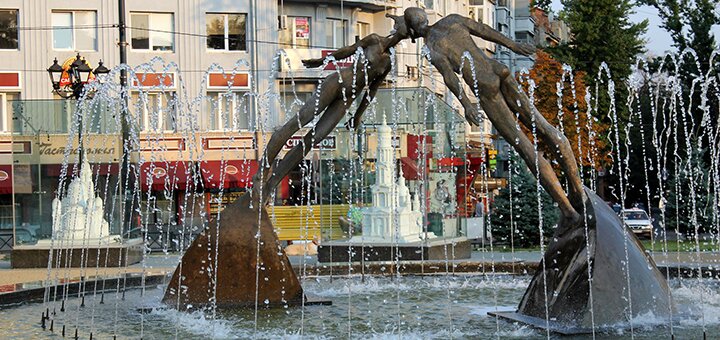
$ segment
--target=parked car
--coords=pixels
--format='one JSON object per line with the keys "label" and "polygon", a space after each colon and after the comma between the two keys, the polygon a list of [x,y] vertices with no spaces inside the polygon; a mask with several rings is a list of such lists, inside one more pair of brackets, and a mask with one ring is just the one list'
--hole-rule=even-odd
{"label": "parked car", "polygon": [[636,208],[626,209],[622,210],[621,216],[624,222],[625,226],[629,228],[633,233],[639,236],[645,236],[650,237],[653,229],[652,224],[652,220],[644,210]]}

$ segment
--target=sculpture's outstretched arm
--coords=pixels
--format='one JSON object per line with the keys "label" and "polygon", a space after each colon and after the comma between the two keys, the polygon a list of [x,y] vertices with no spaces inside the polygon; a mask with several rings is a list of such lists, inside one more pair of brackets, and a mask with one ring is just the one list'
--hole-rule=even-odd
{"label": "sculpture's outstretched arm", "polygon": [[[376,34],[371,34],[352,45],[343,47],[340,48],[330,54],[335,60],[342,60],[350,57],[354,55],[358,48],[365,48],[371,44],[377,43],[378,35]],[[319,67],[323,65],[324,61],[327,57],[317,58],[302,60],[305,67],[310,68],[314,68]]]}
{"label": "sculpture's outstretched arm", "polygon": [[529,55],[535,53],[536,48],[530,44],[518,43],[507,37],[486,24],[464,17],[458,15],[458,20],[464,24],[472,35],[479,37],[485,40],[500,44],[509,48],[515,52],[522,55]]}
{"label": "sculpture's outstretched arm", "polygon": [[380,86],[389,72],[389,70],[382,74],[370,84],[369,91],[365,92],[361,101],[356,111],[348,121],[345,126],[349,129],[358,129],[364,113],[367,108],[375,96]]}
{"label": "sculpture's outstretched arm", "polygon": [[432,56],[431,62],[443,77],[444,82],[448,88],[459,100],[465,110],[465,116],[467,121],[479,127],[480,122],[478,113],[474,105],[470,102],[469,98],[465,93],[456,74],[449,63],[441,56]]}

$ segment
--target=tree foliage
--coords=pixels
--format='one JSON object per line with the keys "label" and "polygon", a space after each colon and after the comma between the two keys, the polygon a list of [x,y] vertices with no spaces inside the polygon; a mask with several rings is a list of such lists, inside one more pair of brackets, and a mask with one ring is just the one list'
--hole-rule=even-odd
{"label": "tree foliage", "polygon": [[530,3],[530,7],[533,8],[538,8],[546,12],[551,12],[551,8],[552,0],[531,0]]}
{"label": "tree foliage", "polygon": [[712,52],[715,48],[715,39],[711,30],[713,25],[720,24],[720,16],[714,9],[718,4],[718,0],[640,0],[641,3],[651,6],[657,9],[662,22],[661,26],[670,33],[673,40],[673,46],[680,51],[690,48],[694,50],[702,67],[707,67]]}
{"label": "tree foliage", "polygon": [[[492,211],[490,218],[493,238],[497,243],[512,244],[516,247],[528,247],[540,245],[540,234],[537,196],[538,190],[536,180],[522,160],[518,161],[517,156],[512,156],[509,162],[511,176],[509,185],[505,188],[501,189],[499,194],[495,196]],[[546,192],[540,187],[543,216],[542,229],[546,242],[553,233],[559,219],[559,210]]]}
{"label": "tree foliage", "polygon": [[[606,141],[599,137],[607,135],[609,126],[587,114],[586,89],[583,72],[579,71],[570,73],[561,63],[555,60],[546,52],[538,51],[534,65],[527,76],[535,83],[534,96],[534,105],[547,121],[558,128],[569,140],[576,158],[581,166],[586,169],[602,167],[608,165],[611,161],[608,153],[603,151],[607,148]],[[548,147],[540,142],[540,149],[549,155],[551,153]],[[523,77],[520,83],[527,88],[529,79]],[[530,139],[533,139],[531,131],[525,130]]]}

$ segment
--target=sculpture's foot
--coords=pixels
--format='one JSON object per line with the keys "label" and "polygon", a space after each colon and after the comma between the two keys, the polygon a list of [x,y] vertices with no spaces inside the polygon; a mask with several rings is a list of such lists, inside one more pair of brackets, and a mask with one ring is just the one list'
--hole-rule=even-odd
{"label": "sculpture's foot", "polygon": [[167,287],[163,301],[167,304],[181,310],[209,305],[214,299],[219,307],[263,307],[299,304],[304,297],[302,288],[279,242],[265,209],[260,209],[257,201],[250,207],[250,195],[245,195],[225,208],[221,214],[219,226],[214,220],[210,222],[207,230],[198,236],[187,250]]}
{"label": "sculpture's foot", "polygon": [[627,323],[629,319],[650,311],[657,317],[668,316],[673,308],[667,282],[632,232],[628,230],[612,209],[591,191],[587,190],[587,228],[583,217],[580,221],[573,219],[563,220],[548,246],[540,265],[518,308],[518,314],[544,321],[538,326],[545,327],[544,320],[551,320],[556,329],[591,329],[592,325],[613,325]]}

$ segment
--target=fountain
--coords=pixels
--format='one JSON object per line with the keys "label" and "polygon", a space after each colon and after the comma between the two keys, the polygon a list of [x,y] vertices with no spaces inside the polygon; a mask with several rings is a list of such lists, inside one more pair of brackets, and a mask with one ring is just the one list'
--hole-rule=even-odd
{"label": "fountain", "polygon": [[[54,204],[52,238],[39,265],[48,268],[44,282],[14,286],[20,291],[0,294],[0,313],[10,326],[0,326],[1,333],[20,338],[35,337],[40,331],[100,338],[135,336],[162,338],[213,337],[217,338],[348,337],[437,338],[550,337],[551,333],[605,335],[615,338],[662,337],[696,338],[720,333],[718,271],[701,259],[717,255],[717,228],[706,242],[697,232],[689,236],[695,245],[690,254],[669,251],[668,232],[650,240],[652,248],[661,245],[664,252],[649,253],[612,210],[588,187],[598,175],[596,169],[580,169],[566,153],[570,141],[534,111],[532,89],[523,94],[507,70],[474,53],[476,47],[461,39],[467,19],[452,14],[429,26],[417,8],[400,17],[392,16],[396,32],[387,37],[372,35],[353,46],[340,49],[329,58],[305,61],[309,67],[336,64],[317,90],[286,124],[269,136],[260,118],[253,137],[231,136],[218,145],[195,129],[195,105],[208,97],[174,103],[184,118],[190,117],[179,138],[155,127],[142,132],[132,125],[125,152],[152,151],[132,159],[130,189],[91,170],[100,162],[91,155],[80,163],[79,175],[59,190]],[[435,235],[428,230],[429,179],[418,176],[408,185],[394,145],[403,111],[415,99],[424,112],[414,139],[419,144],[430,143],[429,133],[452,135],[455,122],[437,122],[435,97],[411,96],[400,102],[395,78],[386,93],[391,97],[389,121],[377,122],[381,82],[394,75],[394,45],[406,38],[426,38],[423,53],[444,77],[447,87],[458,96],[471,123],[484,119],[462,90],[458,72],[478,99],[485,113],[538,179],[536,191],[514,192],[511,180],[509,194],[537,196],[538,206],[511,207],[511,215],[538,209],[542,256],[515,249],[510,240],[510,253],[501,252],[501,239],[488,239],[489,247],[473,253],[466,238]],[[716,131],[708,127],[698,142],[689,136],[696,122],[674,104],[682,94],[673,77],[657,77],[653,107],[655,133],[643,152],[644,176],[657,175],[659,202],[708,200],[713,229],[718,224],[717,157],[709,158],[712,170],[705,176],[690,167],[695,142],[717,156]],[[302,193],[297,208],[304,208],[298,238],[309,241],[313,210],[325,205],[363,207],[362,233],[343,240],[332,238],[335,215],[317,219],[322,230],[318,258],[284,254],[275,189],[292,170],[300,179],[288,185]],[[546,241],[540,195],[544,191],[551,195],[563,216]],[[416,161],[423,167],[441,159],[468,158],[461,148],[436,149],[429,156],[424,145]],[[93,103],[106,102],[126,110],[112,81],[95,85]],[[146,125],[158,124],[166,117],[161,105],[150,109],[144,89],[132,88],[140,93],[130,105],[150,112]],[[631,150],[616,129],[611,135],[622,179],[634,170],[623,157]],[[116,196],[127,188],[135,205],[127,215],[133,224],[115,236],[110,231],[114,223],[127,221]],[[368,130],[377,136],[374,182],[361,143]],[[272,89],[263,94],[252,87],[250,93],[233,103],[256,97],[263,111],[281,96]],[[130,75],[130,84],[142,83],[137,74],[154,73],[154,61],[135,69],[122,66]],[[158,197],[174,200],[181,209],[178,219],[167,218]],[[670,163],[684,164],[670,169],[691,178],[691,184],[665,183]],[[120,248],[127,258],[101,255],[139,235],[138,248]],[[243,162],[266,137],[271,137],[258,163]],[[536,143],[545,143],[566,178],[561,178]],[[205,151],[223,155],[215,171],[207,168]],[[586,138],[594,139],[591,119],[574,127]],[[323,161],[323,151],[348,160],[346,165]],[[688,189],[688,196],[663,200],[668,190]],[[509,216],[486,215],[487,228],[496,235],[493,222]],[[319,144],[332,136],[337,149],[329,151]],[[715,95],[705,81],[701,95],[704,100]],[[520,53],[531,53],[529,47],[504,42]],[[455,178],[448,169],[437,172],[437,178]],[[335,128],[349,111],[348,128]],[[533,133],[532,142],[519,130],[521,124]],[[482,26],[481,37],[495,37],[493,32]],[[352,55],[356,58],[342,67],[337,62]],[[162,65],[163,73],[172,73],[174,65]],[[162,98],[164,81],[154,89]],[[313,183],[327,174],[329,182]],[[700,251],[704,242],[713,250]],[[141,263],[131,266],[130,255]],[[66,151],[65,166],[73,153]],[[163,253],[150,255],[151,247]],[[619,190],[623,201],[627,187]],[[665,223],[664,209],[658,217]],[[486,62],[491,68],[475,67]],[[282,53],[274,59],[282,64]],[[580,154],[591,157],[591,149]]]}

